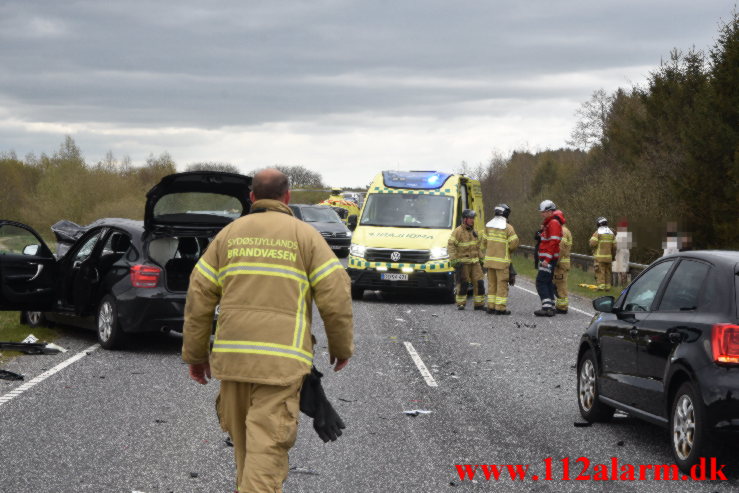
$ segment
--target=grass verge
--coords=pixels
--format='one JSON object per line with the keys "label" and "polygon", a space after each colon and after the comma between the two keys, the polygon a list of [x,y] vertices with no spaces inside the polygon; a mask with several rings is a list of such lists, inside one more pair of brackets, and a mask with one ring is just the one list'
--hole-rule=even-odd
{"label": "grass verge", "polygon": [[[0,313],[0,341],[7,342],[20,342],[29,334],[36,336],[40,341],[51,342],[57,337],[58,333],[53,328],[41,327],[31,328],[20,323],[20,312],[9,312],[5,311]],[[0,364],[4,364],[11,359],[24,353],[13,351],[6,351],[0,350]]]}
{"label": "grass verge", "polygon": [[[595,283],[594,274],[591,272],[586,272],[573,265],[569,271],[568,284],[569,293],[579,295],[586,298],[593,299],[603,296],[613,296],[617,298],[625,286],[615,286],[605,292],[579,286],[579,284],[586,284],[591,285]],[[529,278],[534,281],[538,272],[534,267],[532,257],[526,257],[522,255],[514,255],[512,259],[513,264],[518,274]]]}

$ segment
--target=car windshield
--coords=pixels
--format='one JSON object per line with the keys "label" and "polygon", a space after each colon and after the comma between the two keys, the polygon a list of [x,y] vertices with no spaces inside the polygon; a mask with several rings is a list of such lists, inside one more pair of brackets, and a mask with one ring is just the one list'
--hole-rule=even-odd
{"label": "car windshield", "polygon": [[442,229],[451,228],[454,202],[453,197],[436,195],[425,195],[406,193],[407,194],[373,194],[368,197],[365,205],[360,224],[368,226],[407,227]]}
{"label": "car windshield", "polygon": [[341,221],[333,209],[326,207],[306,207],[301,210],[304,222],[317,222],[336,223],[340,223]]}
{"label": "car windshield", "polygon": [[179,216],[178,219],[184,214],[195,216],[216,216],[229,219],[240,218],[242,211],[242,204],[237,198],[226,195],[212,193],[190,192],[184,193],[175,193],[163,196],[155,205],[153,212],[154,218],[164,218],[164,216]]}

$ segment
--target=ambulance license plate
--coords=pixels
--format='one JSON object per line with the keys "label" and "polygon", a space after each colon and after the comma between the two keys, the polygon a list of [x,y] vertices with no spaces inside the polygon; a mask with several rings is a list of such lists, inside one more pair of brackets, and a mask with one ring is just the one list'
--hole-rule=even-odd
{"label": "ambulance license plate", "polygon": [[408,279],[408,275],[406,274],[390,273],[383,273],[385,274],[381,274],[381,280],[396,281],[407,281]]}
{"label": "ambulance license plate", "polygon": [[345,248],[340,245],[330,245],[330,248],[334,250],[338,250],[342,248]]}

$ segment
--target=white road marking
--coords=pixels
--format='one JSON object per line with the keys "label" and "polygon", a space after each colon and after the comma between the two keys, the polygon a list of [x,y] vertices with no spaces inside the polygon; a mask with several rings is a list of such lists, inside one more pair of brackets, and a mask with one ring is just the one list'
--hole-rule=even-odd
{"label": "white road marking", "polygon": [[8,393],[0,397],[0,406],[40,383],[49,377],[59,372],[68,366],[74,363],[93,351],[97,350],[100,346],[99,344],[95,344],[80,352],[47,371],[29,381],[14,389]]}
{"label": "white road marking", "polygon": [[413,346],[410,342],[405,341],[404,343],[407,350],[426,382],[428,386],[433,387],[438,387],[437,383],[425,365]]}
{"label": "white road marking", "polygon": [[[568,306],[570,307],[567,309],[573,310],[593,318],[594,314],[593,313],[589,313],[585,311],[579,309],[572,306]],[[531,294],[538,296],[538,293],[516,285],[514,285],[514,287],[524,291]]]}

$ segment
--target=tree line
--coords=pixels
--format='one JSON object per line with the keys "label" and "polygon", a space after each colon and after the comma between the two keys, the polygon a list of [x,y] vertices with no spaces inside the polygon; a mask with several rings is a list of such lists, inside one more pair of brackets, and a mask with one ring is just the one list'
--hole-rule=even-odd
{"label": "tree line", "polygon": [[636,242],[632,252],[632,261],[647,263],[660,256],[668,222],[677,222],[680,232],[689,232],[693,249],[739,249],[739,20],[735,11],[731,20],[721,27],[715,45],[706,52],[691,49],[685,53],[675,49],[649,76],[646,85],[617,90],[611,95],[600,89],[578,110],[579,122],[573,130],[569,148],[539,152],[514,152],[508,159],[496,155],[485,166],[474,168],[462,165],[482,182],[488,212],[500,202],[510,204],[512,211],[511,220],[524,244],[533,244],[533,235],[541,222],[536,208],[541,200],[552,199],[564,213],[574,237],[573,252],[589,253],[588,239],[596,228],[595,221],[598,216],[607,216],[614,230],[617,222],[626,220]]}
{"label": "tree line", "polygon": [[[158,156],[150,156],[142,166],[133,166],[129,157],[119,161],[109,152],[103,160],[93,164],[87,163],[72,137],[67,136],[57,151],[50,155],[43,154],[39,157],[31,154],[20,160],[12,151],[0,153],[0,217],[28,224],[46,237],[52,236],[48,227],[63,218],[84,225],[104,217],[118,217],[136,219],[143,219],[146,192],[165,176],[177,172],[177,165],[166,151]],[[293,193],[294,202],[317,203],[328,196],[321,174],[299,165],[277,165],[276,167],[288,175],[292,187],[311,191]],[[239,169],[231,164],[216,162],[202,162],[188,165],[184,171],[207,170],[240,173]],[[246,173],[252,175],[256,170]]]}

